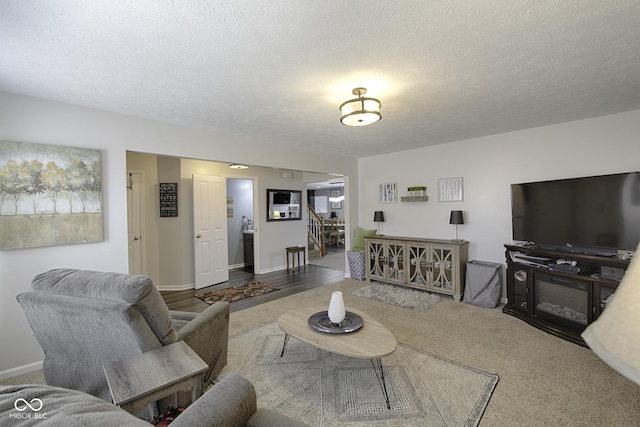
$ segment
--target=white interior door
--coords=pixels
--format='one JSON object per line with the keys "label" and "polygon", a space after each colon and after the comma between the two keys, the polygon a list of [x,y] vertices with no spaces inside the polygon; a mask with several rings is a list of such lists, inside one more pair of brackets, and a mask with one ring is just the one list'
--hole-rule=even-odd
{"label": "white interior door", "polygon": [[136,172],[132,171],[127,173],[126,179],[127,187],[127,214],[128,236],[128,246],[129,274],[145,274],[143,250],[144,252],[144,246],[142,242],[143,218],[143,205],[142,172]]}
{"label": "white interior door", "polygon": [[227,281],[228,277],[228,256],[227,233],[226,200],[226,179],[219,177],[193,175],[194,222],[195,284],[196,289]]}

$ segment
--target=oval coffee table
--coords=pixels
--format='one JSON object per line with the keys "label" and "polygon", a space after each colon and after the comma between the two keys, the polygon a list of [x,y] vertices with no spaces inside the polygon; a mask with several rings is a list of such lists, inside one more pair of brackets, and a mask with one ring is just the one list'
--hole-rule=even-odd
{"label": "oval coffee table", "polygon": [[353,308],[347,308],[346,310],[361,316],[363,320],[363,326],[358,330],[350,333],[338,334],[317,331],[309,326],[308,321],[309,317],[321,311],[326,311],[326,307],[310,307],[293,310],[281,315],[278,319],[278,325],[285,335],[281,356],[283,355],[288,341],[291,336],[317,348],[349,357],[371,359],[372,364],[379,381],[387,403],[387,408],[390,409],[389,398],[381,358],[394,352],[397,346],[397,342],[394,336],[388,330],[369,315]]}

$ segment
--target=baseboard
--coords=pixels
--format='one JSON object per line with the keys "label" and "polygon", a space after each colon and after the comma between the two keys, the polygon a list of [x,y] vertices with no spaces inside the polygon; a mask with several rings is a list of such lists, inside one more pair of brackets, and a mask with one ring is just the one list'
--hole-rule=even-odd
{"label": "baseboard", "polygon": [[[284,270],[285,270],[288,268],[284,265],[280,266],[277,266],[266,269],[260,269],[262,270],[258,273],[254,273],[257,274],[262,274],[274,272]],[[299,268],[299,266],[294,267],[297,268]]]}
{"label": "baseboard", "polygon": [[192,283],[188,283],[186,284],[179,285],[175,285],[157,286],[157,287],[159,291],[181,291],[185,290],[194,289],[196,284]]}
{"label": "baseboard", "polygon": [[244,268],[245,264],[244,263],[240,263],[238,264],[230,265],[228,266],[228,270],[230,270]]}
{"label": "baseboard", "polygon": [[40,362],[35,362],[30,364],[17,367],[2,371],[0,371],[0,380],[2,380],[13,377],[19,375],[25,374],[33,371],[42,369],[43,365],[43,361],[38,361]]}

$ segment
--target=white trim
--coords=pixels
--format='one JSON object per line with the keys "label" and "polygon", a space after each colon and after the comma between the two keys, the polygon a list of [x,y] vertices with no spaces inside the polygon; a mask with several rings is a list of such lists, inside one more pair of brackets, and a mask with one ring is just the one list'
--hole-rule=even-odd
{"label": "white trim", "polygon": [[188,284],[178,285],[170,285],[156,286],[159,291],[181,291],[186,290],[195,289],[195,283],[186,283]]}
{"label": "white trim", "polygon": [[0,371],[0,381],[5,379],[39,370],[43,368],[43,361],[33,363],[2,371]]}

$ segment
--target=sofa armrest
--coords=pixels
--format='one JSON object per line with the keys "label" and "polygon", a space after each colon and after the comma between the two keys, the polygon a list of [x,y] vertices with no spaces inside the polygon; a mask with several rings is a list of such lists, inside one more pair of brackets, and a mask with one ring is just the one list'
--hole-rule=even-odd
{"label": "sofa armrest", "polygon": [[[220,372],[227,362],[227,354],[229,334],[229,321],[230,305],[225,302],[217,302],[198,314],[178,331],[178,339],[187,343],[209,366],[209,370],[205,375],[205,382],[211,381]],[[189,313],[179,312],[171,312],[172,318],[175,314],[178,318],[183,317]]]}
{"label": "sofa armrest", "polygon": [[192,404],[171,423],[173,427],[188,427],[197,426],[201,427],[216,426],[242,427],[256,410],[256,396],[254,387],[248,380],[235,373],[230,373]]}
{"label": "sofa armrest", "polygon": [[309,425],[301,421],[299,421],[281,413],[272,410],[261,408],[256,411],[246,423],[246,427],[310,427]]}
{"label": "sofa armrest", "polygon": [[170,315],[173,320],[180,320],[188,322],[192,320],[196,317],[197,317],[198,313],[192,312],[186,312],[182,311],[170,310]]}

